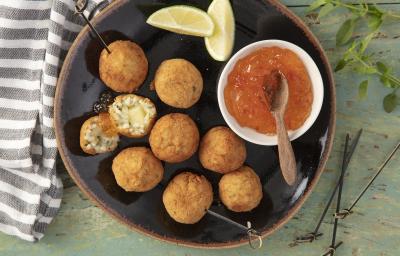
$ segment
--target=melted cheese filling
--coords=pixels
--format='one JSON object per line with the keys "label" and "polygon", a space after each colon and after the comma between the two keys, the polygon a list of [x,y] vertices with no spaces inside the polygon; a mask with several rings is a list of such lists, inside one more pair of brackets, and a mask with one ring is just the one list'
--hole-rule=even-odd
{"label": "melted cheese filling", "polygon": [[104,134],[100,126],[95,122],[93,122],[87,130],[85,134],[85,140],[87,141],[86,148],[90,149],[94,149],[97,153],[103,153],[112,150],[116,148],[119,140],[119,136],[118,135],[112,136],[111,137]]}
{"label": "melted cheese filling", "polygon": [[150,123],[150,121],[154,118],[156,114],[156,110],[153,104],[149,103],[144,98],[131,96],[123,99],[122,102],[117,102],[112,105],[113,111],[117,114],[118,118],[117,123],[118,128],[123,129],[127,129],[131,133],[138,134],[142,134],[146,132],[146,129]]}

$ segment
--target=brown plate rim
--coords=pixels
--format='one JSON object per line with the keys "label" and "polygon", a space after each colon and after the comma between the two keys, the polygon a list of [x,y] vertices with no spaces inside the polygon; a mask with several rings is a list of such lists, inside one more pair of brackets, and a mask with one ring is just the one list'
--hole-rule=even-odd
{"label": "brown plate rim", "polygon": [[[63,149],[67,146],[61,140],[61,98],[65,88],[65,78],[68,74],[69,66],[79,44],[81,38],[89,32],[89,27],[85,26],[81,31],[71,46],[66,57],[59,76],[57,83],[54,104],[54,120],[57,145],[62,159],[69,174],[77,185],[94,203],[111,216],[135,231],[159,240],[168,242],[173,244],[196,248],[220,249],[227,248],[234,248],[248,243],[248,239],[243,239],[236,241],[231,241],[220,243],[196,243],[165,237],[157,234],[138,225],[132,223],[118,214],[117,212],[110,208],[91,191],[82,181],[77,174],[77,170],[70,165],[70,159]],[[317,170],[314,177],[306,191],[296,203],[283,218],[270,228],[262,232],[261,236],[265,238],[285,225],[299,210],[309,196],[316,185],[324,169],[332,148],[336,122],[336,94],[332,69],[325,52],[320,43],[305,23],[284,5],[277,0],[265,0],[274,6],[284,15],[293,21],[304,33],[317,50],[327,70],[329,83],[329,87],[331,94],[330,102],[331,106],[331,115],[329,121],[329,128],[327,138],[327,143]],[[108,6],[91,21],[94,25],[112,13],[112,11],[129,0],[115,0]]]}

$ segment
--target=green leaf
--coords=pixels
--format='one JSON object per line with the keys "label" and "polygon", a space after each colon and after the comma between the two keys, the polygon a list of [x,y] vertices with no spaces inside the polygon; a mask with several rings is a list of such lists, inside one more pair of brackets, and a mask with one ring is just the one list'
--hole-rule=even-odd
{"label": "green leaf", "polygon": [[358,96],[360,100],[362,100],[366,98],[368,94],[368,80],[365,80],[361,82],[359,86]]}
{"label": "green leaf", "polygon": [[382,62],[378,61],[376,64],[378,71],[382,73],[385,73],[389,71],[389,68]]}
{"label": "green leaf", "polygon": [[353,19],[348,19],[342,24],[338,31],[336,35],[336,45],[338,45],[338,46],[346,44],[351,38],[353,34],[355,26],[355,20]]}
{"label": "green leaf", "polygon": [[368,26],[370,29],[370,30],[374,31],[378,30],[381,25],[383,21],[383,19],[381,15],[369,15],[368,18]]}
{"label": "green leaf", "polygon": [[366,4],[361,4],[362,8],[359,13],[359,16],[364,17],[368,12],[368,5]]}
{"label": "green leaf", "polygon": [[330,3],[327,3],[327,4],[323,6],[320,10],[318,17],[319,18],[323,18],[321,17],[325,16],[331,12],[335,9],[334,5]]}
{"label": "green leaf", "polygon": [[368,13],[368,9],[367,9],[365,4],[358,4],[358,6],[356,7],[360,7],[362,8],[347,8],[352,14],[358,17],[362,17],[366,15]]}
{"label": "green leaf", "polygon": [[386,12],[378,8],[376,4],[373,5],[369,5],[369,13],[371,13],[378,16],[383,16],[385,13]]}
{"label": "green leaf", "polygon": [[360,57],[362,61],[367,62],[369,62],[371,57],[371,55],[361,55]]}
{"label": "green leaf", "polygon": [[325,0],[318,0],[314,1],[307,9],[307,13],[308,12],[312,11],[320,7],[328,1]]}
{"label": "green leaf", "polygon": [[399,88],[400,86],[400,84],[393,79],[390,79],[390,73],[386,73],[382,75],[381,74],[380,79],[381,83],[386,87],[396,89],[394,88]]}
{"label": "green leaf", "polygon": [[373,74],[377,73],[377,69],[376,68],[372,66],[368,66],[360,65],[361,66],[356,66],[355,69],[356,72],[362,74]]}
{"label": "green leaf", "polygon": [[397,82],[393,80],[389,80],[390,84],[391,84],[391,88],[397,89],[395,88],[400,88],[400,83]]}
{"label": "green leaf", "polygon": [[377,70],[381,73],[380,78],[381,83],[386,87],[391,88],[397,88],[400,86],[397,82],[392,79],[390,79],[390,76],[392,76],[392,68],[386,65],[382,62],[378,61],[376,64]]}
{"label": "green leaf", "polygon": [[386,87],[391,88],[393,88],[391,82],[391,81],[386,75],[386,74],[382,75],[381,74],[380,79],[381,83]]}
{"label": "green leaf", "polygon": [[337,72],[343,69],[348,63],[349,62],[343,59],[341,59],[337,64],[334,70],[336,72]]}
{"label": "green leaf", "polygon": [[376,31],[381,25],[383,21],[383,16],[384,12],[377,8],[376,5],[371,5],[370,7],[369,5],[368,20],[368,26],[372,31]]}
{"label": "green leaf", "polygon": [[384,109],[387,113],[391,113],[396,107],[398,103],[398,99],[396,94],[395,93],[391,93],[387,95],[386,95],[383,101],[383,105]]}

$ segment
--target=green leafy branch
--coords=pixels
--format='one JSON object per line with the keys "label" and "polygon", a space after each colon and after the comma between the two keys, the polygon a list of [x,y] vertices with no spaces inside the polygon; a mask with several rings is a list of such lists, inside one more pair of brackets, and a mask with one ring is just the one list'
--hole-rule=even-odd
{"label": "green leafy branch", "polygon": [[[372,39],[377,36],[384,19],[389,18],[396,19],[400,19],[400,15],[380,9],[374,4],[365,3],[364,1],[354,4],[347,3],[340,0],[315,0],[309,7],[308,11],[313,11],[319,9],[318,18],[322,18],[333,11],[339,8],[345,8],[351,13],[351,17],[343,22],[336,34],[336,46],[348,46],[343,56],[338,62],[335,68],[335,73],[346,67],[351,67],[358,73],[366,75],[374,75],[379,77],[382,84],[386,87],[392,89],[392,92],[385,96],[383,100],[383,107],[386,112],[391,113],[400,103],[400,97],[396,94],[400,86],[400,78],[395,76],[393,72],[393,68],[385,65],[382,61],[372,61],[372,54],[367,54],[366,51]],[[354,38],[354,32],[357,26],[362,24],[363,21],[367,23],[369,30],[368,34],[358,38]],[[368,78],[359,84],[358,94],[360,99],[367,99],[369,79]]]}

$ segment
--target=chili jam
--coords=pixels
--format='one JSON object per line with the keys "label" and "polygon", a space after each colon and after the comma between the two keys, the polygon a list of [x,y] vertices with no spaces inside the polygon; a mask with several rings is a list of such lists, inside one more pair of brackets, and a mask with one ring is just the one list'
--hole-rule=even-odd
{"label": "chili jam", "polygon": [[[288,130],[295,130],[301,127],[310,114],[313,97],[311,82],[305,66],[299,57],[293,52],[287,49],[283,49],[278,47],[265,47],[257,50],[238,61],[228,76],[228,81],[224,91],[224,97],[226,106],[229,112],[237,121],[241,126],[252,128],[261,133],[272,134],[276,134],[276,126],[274,118],[270,110],[270,98],[265,96],[264,91],[273,96],[273,90],[278,89],[278,81],[273,75],[278,69],[284,74],[288,82],[289,92],[289,96],[287,108],[284,117],[285,125]],[[271,88],[264,88],[268,86]]]}

